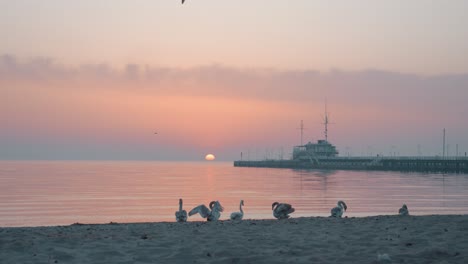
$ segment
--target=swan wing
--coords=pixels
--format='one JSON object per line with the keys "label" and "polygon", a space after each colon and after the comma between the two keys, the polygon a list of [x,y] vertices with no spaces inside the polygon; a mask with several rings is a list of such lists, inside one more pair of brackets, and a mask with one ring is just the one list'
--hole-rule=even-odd
{"label": "swan wing", "polygon": [[400,208],[399,211],[399,215],[408,215],[408,210],[404,208]]}
{"label": "swan wing", "polygon": [[230,219],[233,220],[242,220],[243,216],[244,215],[240,212],[234,212],[230,215]]}
{"label": "swan wing", "polygon": [[189,216],[191,216],[195,214],[199,213],[202,218],[207,218],[210,214],[211,212],[209,208],[204,205],[200,205],[194,208],[189,212]]}
{"label": "swan wing", "polygon": [[219,220],[219,219],[221,215],[221,213],[219,211],[215,210],[211,211],[211,212],[207,218],[207,221],[215,221]]}
{"label": "swan wing", "polygon": [[295,210],[290,204],[284,203],[280,203],[275,210],[276,211],[280,214],[289,214],[294,212]]}
{"label": "swan wing", "polygon": [[343,212],[342,210],[343,209],[339,207],[335,207],[331,209],[331,216],[334,217],[341,217]]}
{"label": "swan wing", "polygon": [[282,203],[281,203],[277,205],[273,212],[274,217],[278,218],[279,219],[284,219],[289,218],[289,214],[294,212],[295,210],[290,204]]}

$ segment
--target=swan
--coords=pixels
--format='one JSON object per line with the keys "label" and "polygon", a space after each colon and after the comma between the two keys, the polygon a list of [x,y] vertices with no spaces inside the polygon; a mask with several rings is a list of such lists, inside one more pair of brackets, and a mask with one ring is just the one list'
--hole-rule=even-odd
{"label": "swan", "polygon": [[402,204],[404,205],[399,209],[399,215],[403,216],[407,216],[409,215],[409,211],[406,204]]}
{"label": "swan", "polygon": [[224,210],[224,209],[219,202],[220,201],[213,201],[209,203],[209,208],[204,205],[200,205],[194,208],[189,212],[189,216],[199,213],[202,218],[206,218],[208,222],[209,221],[216,221],[220,218],[221,214]]}
{"label": "swan", "polygon": [[244,207],[244,200],[241,200],[240,202],[239,209],[240,207],[240,212],[234,212],[230,215],[230,219],[233,220],[242,220],[243,218],[244,213],[242,207],[243,205]]}
{"label": "swan", "polygon": [[179,199],[179,210],[175,212],[176,220],[178,222],[186,222],[187,220],[187,213],[186,211],[182,209],[183,201],[182,199]]}
{"label": "swan", "polygon": [[280,219],[286,219],[290,217],[289,214],[290,214],[296,211],[295,210],[291,205],[286,203],[282,203],[274,202],[272,205],[273,215],[275,218]]}
{"label": "swan", "polygon": [[343,213],[347,210],[347,205],[341,200],[337,202],[337,207],[332,208],[331,211],[331,217],[342,217]]}

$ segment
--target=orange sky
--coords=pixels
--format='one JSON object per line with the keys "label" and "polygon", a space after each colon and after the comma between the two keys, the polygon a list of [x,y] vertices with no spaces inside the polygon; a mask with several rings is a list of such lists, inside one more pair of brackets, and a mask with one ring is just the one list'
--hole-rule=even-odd
{"label": "orange sky", "polygon": [[468,150],[468,125],[463,121],[468,114],[465,100],[468,96],[468,30],[467,1],[459,0],[444,1],[406,0],[384,1],[364,0],[340,2],[300,0],[216,1],[188,1],[182,6],[179,1],[89,1],[0,1],[0,34],[5,37],[0,43],[0,159],[125,159],[202,160],[207,153],[214,153],[219,161],[238,159],[241,152],[260,158],[284,155],[289,158],[292,146],[300,143],[299,123],[305,121],[304,141],[323,139],[322,121],[326,99],[331,113],[330,139],[342,154],[349,152],[357,155],[394,153],[440,155],[443,128],[447,129],[447,141],[453,155],[458,144],[461,154]]}
{"label": "orange sky", "polygon": [[182,69],[172,68],[139,68],[135,71],[110,70],[106,75],[99,70],[65,67],[55,64],[36,66],[31,62],[16,60],[14,67],[2,65],[0,120],[3,126],[0,142],[3,146],[0,158],[43,158],[158,159],[203,159],[207,153],[214,153],[219,161],[240,158],[240,152],[247,153],[253,158],[290,156],[292,146],[300,144],[299,123],[305,121],[304,142],[323,138],[322,121],[326,99],[331,113],[330,140],[337,145],[342,154],[350,152],[357,155],[397,152],[408,155],[416,155],[418,146],[427,154],[438,155],[442,128],[447,128],[453,155],[457,143],[461,152],[468,147],[465,135],[468,129],[465,123],[460,122],[468,112],[466,105],[468,77],[463,75],[425,77],[378,71],[352,72],[337,71],[325,73],[302,71],[248,70],[216,66]]}

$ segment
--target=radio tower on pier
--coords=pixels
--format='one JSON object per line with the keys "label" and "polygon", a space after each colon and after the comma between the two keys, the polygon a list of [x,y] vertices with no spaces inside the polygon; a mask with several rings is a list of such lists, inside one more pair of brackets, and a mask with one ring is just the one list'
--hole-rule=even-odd
{"label": "radio tower on pier", "polygon": [[300,126],[301,127],[297,128],[301,130],[301,141],[300,143],[302,147],[303,145],[303,130],[305,129],[304,127],[303,120],[301,120]]}
{"label": "radio tower on pier", "polygon": [[325,101],[325,112],[324,121],[325,122],[321,123],[325,125],[324,136],[325,134],[325,141],[329,142],[328,141],[328,124],[333,124],[329,122],[329,115],[327,109],[327,101]]}

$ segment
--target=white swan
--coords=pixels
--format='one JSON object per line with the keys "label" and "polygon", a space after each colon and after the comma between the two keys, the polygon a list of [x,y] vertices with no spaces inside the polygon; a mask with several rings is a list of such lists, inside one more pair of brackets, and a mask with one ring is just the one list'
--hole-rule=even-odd
{"label": "white swan", "polygon": [[186,222],[187,220],[187,213],[186,211],[182,209],[183,201],[182,199],[179,199],[179,210],[175,212],[176,220],[178,222]]}
{"label": "white swan", "polygon": [[347,205],[341,200],[337,202],[337,207],[332,208],[331,211],[331,217],[342,217],[343,213],[347,210]]}
{"label": "white swan", "polygon": [[399,209],[399,215],[403,216],[407,216],[409,215],[409,211],[406,204],[402,204],[404,205]]}
{"label": "white swan", "polygon": [[242,207],[243,205],[244,207],[244,201],[242,200],[241,199],[239,207],[240,211],[241,212],[234,212],[230,215],[230,219],[233,220],[242,220],[243,218],[244,213]]}
{"label": "white swan", "polygon": [[209,208],[208,208],[204,205],[200,205],[194,208],[189,212],[189,216],[199,213],[202,218],[206,218],[208,222],[209,221],[216,221],[220,218],[221,214],[224,210],[224,209],[219,202],[220,201],[213,201],[209,203]]}
{"label": "white swan", "polygon": [[282,203],[274,202],[272,205],[273,215],[275,218],[280,219],[286,219],[290,217],[289,214],[293,213],[295,210],[291,205],[286,203]]}

